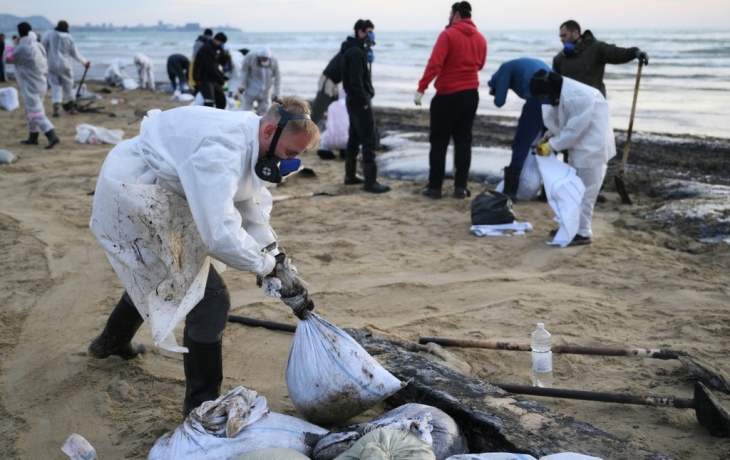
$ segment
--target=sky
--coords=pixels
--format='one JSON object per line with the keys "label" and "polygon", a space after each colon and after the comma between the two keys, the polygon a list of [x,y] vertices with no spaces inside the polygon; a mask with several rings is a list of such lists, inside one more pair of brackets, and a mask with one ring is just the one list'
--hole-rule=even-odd
{"label": "sky", "polygon": [[[176,25],[192,22],[200,23],[202,27],[229,26],[252,32],[303,31],[336,31],[349,30],[358,18],[372,19],[377,31],[428,30],[441,30],[446,24],[452,0],[167,0],[125,0],[114,2],[105,2],[97,0],[76,0],[65,2],[54,0],[3,0],[0,6],[0,13],[22,16],[42,15],[54,23],[62,19],[73,25],[111,23],[117,26],[152,25],[160,21]],[[599,29],[730,28],[730,0],[527,0],[510,0],[502,1],[472,0],[473,20],[481,30],[550,29],[569,19],[577,20],[584,28]]]}

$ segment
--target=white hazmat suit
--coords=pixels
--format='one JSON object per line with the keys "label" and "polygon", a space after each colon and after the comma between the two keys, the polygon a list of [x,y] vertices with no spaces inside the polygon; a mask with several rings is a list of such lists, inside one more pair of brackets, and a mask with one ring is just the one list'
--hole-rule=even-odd
{"label": "white hazmat suit", "polygon": [[25,106],[25,113],[28,124],[29,133],[46,133],[55,128],[45,114],[44,101],[47,89],[48,68],[45,49],[37,40],[37,35],[31,31],[27,36],[20,38],[18,45],[11,52],[6,54],[6,62],[15,64],[15,75],[20,87]]}
{"label": "white hazmat suit", "polygon": [[63,98],[67,102],[71,102],[75,101],[75,94],[73,90],[74,82],[73,72],[71,62],[71,57],[83,65],[88,61],[79,54],[74,39],[69,33],[53,30],[43,34],[42,43],[47,53],[48,65],[48,81],[51,87],[51,102],[55,104],[63,102]]}
{"label": "white hazmat suit", "polygon": [[186,351],[176,345],[173,329],[203,297],[211,257],[235,268],[264,276],[273,270],[278,249],[264,254],[261,250],[277,240],[268,222],[273,198],[253,170],[259,155],[259,116],[249,112],[216,110],[208,107],[190,106],[164,111],[152,110],[142,122],[139,135],[116,146],[108,155],[101,170],[96,188],[90,226],[142,317],[150,324],[155,345],[174,351]]}
{"label": "white hazmat suit", "polygon": [[277,59],[273,56],[268,48],[262,48],[257,51],[251,52],[246,55],[243,64],[243,72],[241,86],[245,89],[242,110],[253,110],[254,103],[258,103],[257,113],[263,115],[271,105],[272,95],[278,97],[281,91],[281,76]]}
{"label": "white hazmat suit", "polygon": [[122,70],[127,64],[124,59],[120,58],[115,58],[107,69],[104,76],[104,81],[109,84],[113,86],[118,86],[122,85],[123,81],[132,78]]}
{"label": "white hazmat suit", "polygon": [[134,62],[138,72],[141,89],[150,88],[153,92],[155,89],[155,82],[153,68],[153,62],[149,57],[142,53],[136,53],[134,56]]}
{"label": "white hazmat suit", "polygon": [[607,162],[616,155],[615,139],[611,123],[608,103],[598,90],[564,76],[558,106],[543,105],[543,121],[551,137],[548,142],[552,151],[569,150],[569,164],[576,169],[576,173],[585,186],[585,192],[582,198],[578,234],[584,237],[592,237],[591,222],[596,199],[601,187],[607,168]]}

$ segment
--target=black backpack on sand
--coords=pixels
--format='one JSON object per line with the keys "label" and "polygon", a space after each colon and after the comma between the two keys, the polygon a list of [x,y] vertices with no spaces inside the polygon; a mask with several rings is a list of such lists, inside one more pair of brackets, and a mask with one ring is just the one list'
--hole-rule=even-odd
{"label": "black backpack on sand", "polygon": [[509,224],[514,222],[515,217],[512,211],[512,202],[506,194],[494,191],[483,191],[472,200],[471,207],[471,219],[473,225],[488,225]]}

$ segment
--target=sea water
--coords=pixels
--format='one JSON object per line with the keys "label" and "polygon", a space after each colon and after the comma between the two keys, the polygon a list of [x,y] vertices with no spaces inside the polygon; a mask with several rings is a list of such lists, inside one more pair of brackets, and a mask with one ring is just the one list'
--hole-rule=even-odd
{"label": "sea water", "polygon": [[[643,69],[634,124],[634,132],[702,135],[729,138],[727,126],[730,121],[730,30],[592,30],[597,39],[625,47],[637,46],[649,54],[650,62]],[[227,34],[230,50],[245,48],[253,50],[268,46],[279,60],[282,76],[282,92],[299,94],[310,99],[315,95],[319,75],[351,31],[344,30],[339,32],[254,33],[234,32]],[[408,32],[380,32],[376,30],[375,60],[371,68],[376,97],[373,102],[376,106],[414,107],[413,96],[440,31]],[[190,56],[196,35],[185,32],[73,32],[81,54],[92,63],[87,79],[100,80],[113,59],[120,56],[130,64],[125,70],[130,75],[136,74],[132,59],[135,53],[141,52],[153,59],[156,81],[167,82],[166,60],[169,55],[178,53]],[[551,65],[553,56],[562,49],[557,29],[501,31],[481,30],[488,42],[487,64],[480,73],[480,100],[478,113],[514,117],[519,115],[523,101],[511,92],[503,109],[497,108],[488,92],[487,82],[502,62],[520,57],[535,57]],[[606,66],[605,81],[614,129],[627,130],[637,70],[637,60],[626,64]],[[424,98],[424,112],[435,92],[432,83]],[[75,78],[80,78],[83,68],[75,62]]]}

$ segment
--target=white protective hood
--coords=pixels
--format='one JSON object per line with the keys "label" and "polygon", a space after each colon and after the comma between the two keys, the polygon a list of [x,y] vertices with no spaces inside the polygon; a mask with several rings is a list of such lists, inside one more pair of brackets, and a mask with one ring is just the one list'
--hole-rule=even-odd
{"label": "white protective hood", "polygon": [[588,168],[601,166],[606,164],[608,160],[616,155],[615,139],[610,119],[608,103],[598,90],[563,76],[563,82],[559,105],[555,107],[548,105],[543,105],[543,121],[549,132],[555,135],[548,142],[553,151],[569,150],[570,154],[569,160],[571,165],[577,168]]}

